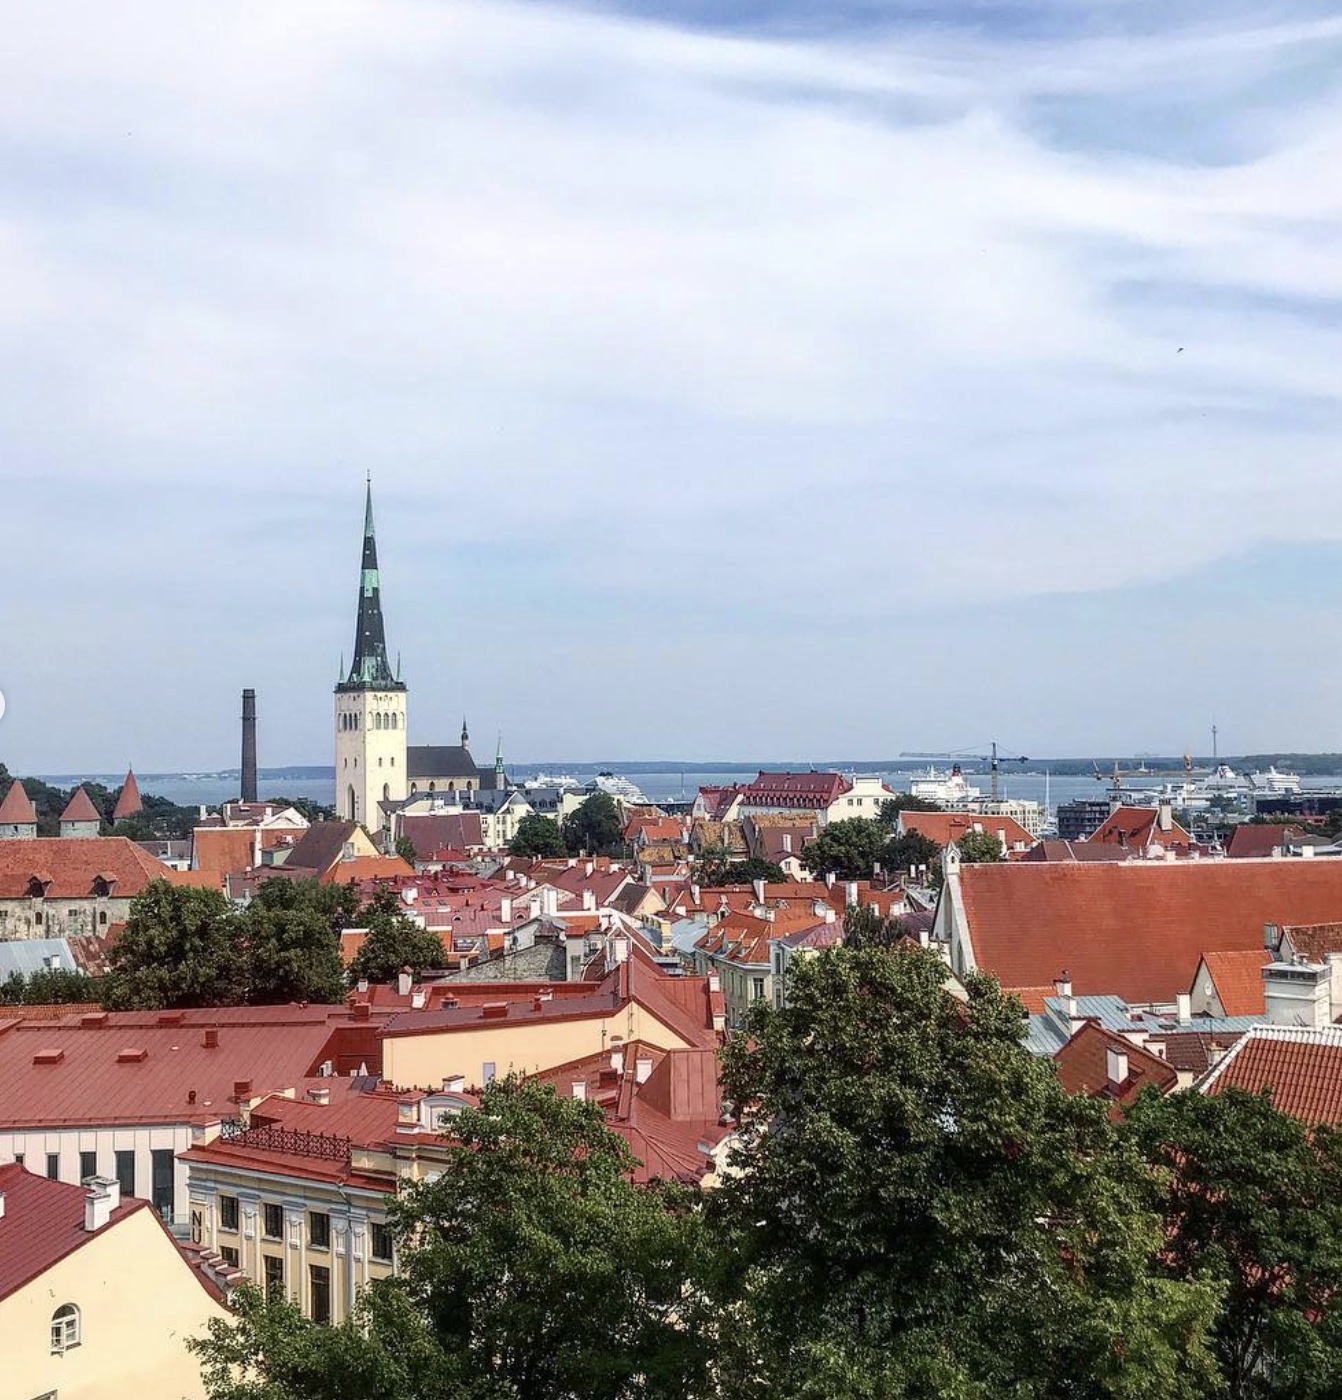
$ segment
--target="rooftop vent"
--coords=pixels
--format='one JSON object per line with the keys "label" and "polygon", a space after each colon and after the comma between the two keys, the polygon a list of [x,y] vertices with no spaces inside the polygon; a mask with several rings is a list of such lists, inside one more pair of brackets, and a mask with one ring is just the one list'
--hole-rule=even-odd
{"label": "rooftop vent", "polygon": [[157,1024],[161,1026],[175,1026],[183,1024],[185,1020],[185,1013],[179,1010],[158,1012]]}
{"label": "rooftop vent", "polygon": [[508,1002],[490,1002],[482,1005],[482,1016],[486,1019],[497,1019],[506,1018],[508,1011]]}
{"label": "rooftop vent", "polygon": [[118,1052],[117,1063],[140,1063],[146,1060],[148,1056],[148,1050],[142,1047],[127,1047]]}
{"label": "rooftop vent", "polygon": [[204,1048],[217,1048],[219,1045],[219,1032],[217,1028],[208,1028],[204,1030],[202,1043]]}
{"label": "rooftop vent", "polygon": [[35,1052],[33,1059],[33,1065],[52,1065],[61,1063],[64,1058],[64,1050],[60,1048],[47,1048]]}
{"label": "rooftop vent", "polygon": [[80,1019],[81,1026],[91,1028],[105,1026],[108,1021],[108,1014],[104,1011],[83,1014]]}

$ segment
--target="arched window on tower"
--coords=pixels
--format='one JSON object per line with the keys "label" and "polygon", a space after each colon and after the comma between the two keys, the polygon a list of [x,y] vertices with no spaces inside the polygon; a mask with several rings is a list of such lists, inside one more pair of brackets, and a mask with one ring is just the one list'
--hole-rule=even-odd
{"label": "arched window on tower", "polygon": [[347,809],[346,816],[347,820],[353,821],[357,819],[356,810],[356,799],[354,785],[349,785],[347,789]]}

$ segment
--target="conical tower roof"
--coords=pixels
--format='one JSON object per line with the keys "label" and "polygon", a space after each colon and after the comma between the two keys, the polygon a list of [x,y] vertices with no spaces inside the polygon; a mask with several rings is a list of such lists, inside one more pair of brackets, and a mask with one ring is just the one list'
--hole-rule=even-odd
{"label": "conical tower roof", "polygon": [[144,810],[137,782],[132,769],[128,769],[127,775],[111,817],[114,822],[134,816]]}
{"label": "conical tower roof", "polygon": [[0,825],[35,825],[37,821],[36,811],[21,782],[15,778],[0,806]]}
{"label": "conical tower roof", "polygon": [[367,490],[364,534],[354,656],[348,675],[336,688],[344,690],[398,690],[406,688],[393,674],[389,664],[380,599],[380,579],[378,567],[371,498],[371,482]]}
{"label": "conical tower roof", "polygon": [[101,822],[101,816],[82,786],[76,788],[59,819],[63,823],[72,822]]}

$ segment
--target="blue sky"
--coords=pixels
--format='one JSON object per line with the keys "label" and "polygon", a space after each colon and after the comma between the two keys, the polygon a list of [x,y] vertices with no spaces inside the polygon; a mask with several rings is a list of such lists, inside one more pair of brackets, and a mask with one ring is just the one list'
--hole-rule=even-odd
{"label": "blue sky", "polygon": [[374,476],[390,645],[403,653],[414,740],[449,740],[465,708],[477,736],[502,728],[510,755],[729,757],[805,751],[873,755],[999,740],[1024,753],[1202,748],[1213,715],[1226,750],[1342,747],[1334,700],[1342,674],[1342,119],[1342,20],[1322,4],[849,4],[514,4],[504,0],[252,0],[214,13],[154,0],[52,0],[12,19],[0,106],[0,498],[5,540],[0,609],[0,759],[21,770],[203,767],[235,762],[238,690],[259,689],[263,763],[327,761],[331,683],[352,637],[364,471]]}

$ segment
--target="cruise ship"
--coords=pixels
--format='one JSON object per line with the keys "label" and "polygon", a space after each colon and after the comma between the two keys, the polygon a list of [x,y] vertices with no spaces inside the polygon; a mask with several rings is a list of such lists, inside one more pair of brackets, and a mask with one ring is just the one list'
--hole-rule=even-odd
{"label": "cruise ship", "polygon": [[982,790],[966,783],[959,764],[955,764],[948,772],[939,772],[933,767],[929,767],[925,774],[911,782],[909,789],[912,796],[936,802],[944,807],[961,806],[982,797]]}

